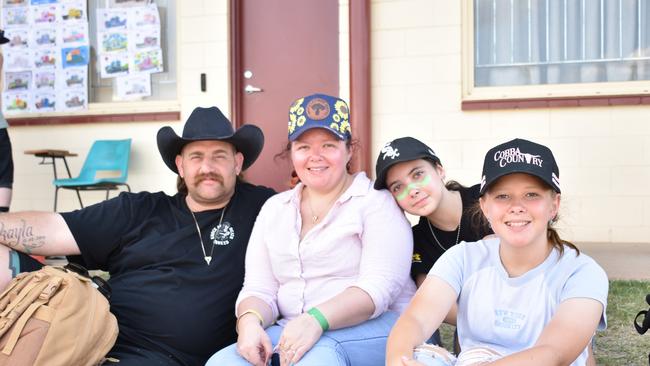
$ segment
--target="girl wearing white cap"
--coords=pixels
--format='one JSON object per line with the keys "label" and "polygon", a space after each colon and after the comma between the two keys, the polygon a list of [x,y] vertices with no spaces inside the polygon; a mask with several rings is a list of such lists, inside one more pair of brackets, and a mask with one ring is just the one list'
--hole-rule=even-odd
{"label": "girl wearing white cap", "polygon": [[[451,248],[438,260],[408,307],[391,332],[387,347],[387,365],[540,365],[585,365],[588,353],[587,347],[597,329],[604,329],[608,282],[605,272],[593,259],[579,252],[573,244],[561,239],[552,226],[557,217],[560,205],[559,171],[552,153],[547,147],[526,140],[516,139],[492,148],[485,157],[480,193],[480,208],[497,237],[470,243],[462,243]],[[417,348],[433,330],[437,329],[454,304],[458,306],[457,327],[462,352],[456,358],[444,349],[431,346]]]}

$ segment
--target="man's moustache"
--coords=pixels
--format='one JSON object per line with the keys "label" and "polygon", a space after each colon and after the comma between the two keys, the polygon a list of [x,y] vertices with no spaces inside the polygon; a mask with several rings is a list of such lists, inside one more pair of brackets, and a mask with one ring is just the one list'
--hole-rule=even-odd
{"label": "man's moustache", "polygon": [[198,176],[196,180],[196,184],[198,184],[205,180],[209,179],[212,180],[216,181],[220,183],[223,183],[223,178],[219,175],[213,174],[209,174],[211,175],[204,175]]}

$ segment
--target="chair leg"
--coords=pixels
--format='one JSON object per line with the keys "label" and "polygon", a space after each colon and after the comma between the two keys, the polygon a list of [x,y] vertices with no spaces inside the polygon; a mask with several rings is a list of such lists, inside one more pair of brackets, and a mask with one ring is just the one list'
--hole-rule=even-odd
{"label": "chair leg", "polygon": [[84,208],[80,195],[80,193],[79,189],[75,189],[80,205],[81,208]]}
{"label": "chair leg", "polygon": [[109,196],[109,190],[107,187],[106,192],[106,196],[105,200],[108,200]]}
{"label": "chair leg", "polygon": [[57,186],[55,186],[55,195],[54,199],[55,197],[54,206],[54,212],[57,212],[57,207],[58,193],[59,187]]}

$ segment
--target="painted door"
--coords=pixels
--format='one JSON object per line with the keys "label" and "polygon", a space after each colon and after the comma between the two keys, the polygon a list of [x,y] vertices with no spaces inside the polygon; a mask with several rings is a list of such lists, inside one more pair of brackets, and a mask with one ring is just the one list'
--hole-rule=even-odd
{"label": "painted door", "polygon": [[244,174],[245,179],[253,183],[265,185],[280,191],[288,189],[291,171],[291,162],[276,157],[287,145],[288,108],[295,99],[313,93],[339,94],[339,9],[338,0],[232,0],[231,5],[232,22],[231,27],[232,45],[232,77],[233,119],[236,125],[251,123],[261,127],[265,136],[265,145],[260,157]]}

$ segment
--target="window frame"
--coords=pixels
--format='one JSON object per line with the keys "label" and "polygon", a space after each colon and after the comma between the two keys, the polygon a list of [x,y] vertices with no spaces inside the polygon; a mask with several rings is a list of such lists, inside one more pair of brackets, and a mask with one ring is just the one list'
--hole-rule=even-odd
{"label": "window frame", "polygon": [[482,109],[488,104],[487,108],[500,107],[504,108],[552,106],[556,104],[561,106],[636,104],[648,104],[650,99],[650,84],[648,80],[619,82],[578,83],[508,86],[475,87],[474,82],[474,0],[461,0],[461,38],[462,99],[463,109]]}

